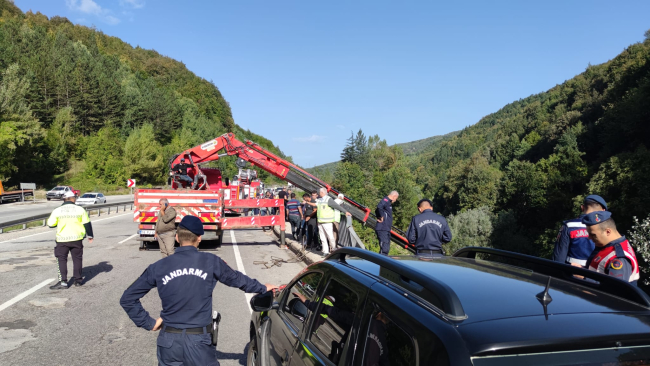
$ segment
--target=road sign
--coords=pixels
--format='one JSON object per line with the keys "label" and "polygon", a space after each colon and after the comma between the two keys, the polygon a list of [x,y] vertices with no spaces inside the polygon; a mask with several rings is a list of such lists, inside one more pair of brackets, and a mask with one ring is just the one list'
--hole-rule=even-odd
{"label": "road sign", "polygon": [[127,182],[127,187],[131,188],[136,186],[136,180],[134,179],[128,179]]}
{"label": "road sign", "polygon": [[36,188],[36,184],[34,183],[20,183],[20,189],[23,190],[28,189],[35,190]]}

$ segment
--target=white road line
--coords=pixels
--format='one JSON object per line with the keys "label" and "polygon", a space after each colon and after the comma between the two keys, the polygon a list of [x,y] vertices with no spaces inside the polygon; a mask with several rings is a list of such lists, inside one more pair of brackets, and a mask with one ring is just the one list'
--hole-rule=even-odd
{"label": "white road line", "polygon": [[[48,233],[52,233],[53,232],[49,230],[42,232],[38,233],[20,237],[0,242],[0,244],[12,241],[30,237],[34,236]],[[91,224],[92,223],[98,222],[114,218],[128,215],[132,215],[132,213],[127,213],[129,214],[125,214],[104,218],[105,219],[95,220],[91,220]]]}
{"label": "white road line", "polygon": [[[237,244],[235,237],[234,231],[230,229],[230,234],[232,246],[234,251],[236,262],[238,269],[238,271],[246,275],[246,274],[239,250]],[[247,301],[246,302],[248,309],[249,307],[249,312],[252,313],[252,307],[251,309],[250,304],[251,298],[255,295],[253,294],[246,293],[245,296]]]}
{"label": "white road line", "polygon": [[139,234],[136,234],[138,233],[134,234],[131,236],[117,243],[120,244],[121,244],[133,238]]}
{"label": "white road line", "polygon": [[41,288],[55,281],[56,280],[52,278],[44,281],[30,289],[20,294],[8,301],[0,305],[0,311],[1,311],[7,308],[21,300],[40,289]]}

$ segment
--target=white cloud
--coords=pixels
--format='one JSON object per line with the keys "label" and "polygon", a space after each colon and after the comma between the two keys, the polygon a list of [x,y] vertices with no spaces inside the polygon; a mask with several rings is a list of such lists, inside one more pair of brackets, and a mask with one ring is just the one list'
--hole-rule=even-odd
{"label": "white cloud", "polygon": [[97,16],[99,19],[108,24],[113,25],[120,23],[120,19],[112,15],[110,10],[103,8],[93,0],[66,0],[66,4],[69,9],[86,14],[93,15]]}
{"label": "white cloud", "polygon": [[129,7],[135,9],[140,9],[144,7],[145,5],[145,1],[143,0],[120,0],[120,5],[124,7]]}
{"label": "white cloud", "polygon": [[293,138],[293,141],[300,142],[318,142],[323,140],[327,137],[326,136],[314,135],[306,137],[297,137]]}

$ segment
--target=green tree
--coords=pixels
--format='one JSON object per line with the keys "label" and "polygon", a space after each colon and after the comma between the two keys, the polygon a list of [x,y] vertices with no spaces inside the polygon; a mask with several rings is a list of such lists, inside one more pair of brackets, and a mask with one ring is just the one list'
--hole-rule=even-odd
{"label": "green tree", "polygon": [[165,166],[166,161],[163,157],[163,148],[155,139],[154,129],[152,124],[145,124],[141,127],[133,130],[127,139],[124,148],[124,167],[126,174],[129,178],[134,178],[143,183],[148,184],[163,183],[166,171]]}

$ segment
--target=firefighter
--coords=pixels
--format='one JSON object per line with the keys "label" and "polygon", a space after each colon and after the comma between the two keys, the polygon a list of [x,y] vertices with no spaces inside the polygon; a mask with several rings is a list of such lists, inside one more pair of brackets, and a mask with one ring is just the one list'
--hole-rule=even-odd
{"label": "firefighter", "polygon": [[[212,295],[217,282],[221,282],[228,286],[238,288],[248,293],[262,293],[276,289],[274,285],[263,285],[259,282],[231,269],[221,258],[211,253],[199,252],[197,248],[204,233],[203,225],[200,219],[194,216],[187,216],[182,219],[177,230],[176,239],[181,245],[173,255],[162,259],[150,265],[138,279],[125,291],[120,300],[120,304],[134,323],[138,326],[150,331],[161,331],[157,340],[157,353],[159,365],[218,365],[217,354],[210,335],[212,320]],[[157,320],[151,317],[139,301],[155,286],[162,301],[162,310]]]}
{"label": "firefighter", "polygon": [[376,234],[379,241],[380,249],[380,254],[384,255],[388,255],[390,247],[390,232],[392,229],[393,214],[392,209],[392,205],[398,198],[400,194],[396,191],[392,191],[389,195],[383,198],[378,204],[375,212],[377,219],[377,223],[375,229]]}
{"label": "firefighter", "polygon": [[[83,246],[83,238],[88,237],[89,243],[93,244],[93,231],[87,211],[83,208],[75,204],[76,200],[76,196],[71,192],[66,192],[64,196],[64,203],[53,211],[47,221],[47,225],[52,228],[57,227],[56,238],[56,245],[54,250],[54,254],[58,263],[59,274],[57,283],[49,288],[54,290],[63,289],[67,289],[73,282],[75,286],[81,286],[83,281],[82,272]],[[68,283],[67,276],[67,263],[68,253],[70,253],[73,261],[73,277]]]}
{"label": "firefighter", "polygon": [[564,221],[556,240],[555,246],[552,257],[552,260],[562,263],[570,264],[575,263],[585,267],[587,259],[593,251],[595,247],[594,243],[589,238],[585,224],[582,223],[582,219],[589,213],[597,211],[607,211],[607,205],[604,199],[597,195],[590,195],[585,198],[581,207],[581,216],[570,220]]}
{"label": "firefighter", "polygon": [[[639,268],[637,259],[634,250],[626,238],[619,233],[610,212],[606,211],[597,211],[588,214],[583,217],[582,221],[586,226],[590,238],[595,244],[595,249],[588,258],[586,267],[590,270],[609,275],[631,283],[636,286],[639,278]],[[580,266],[573,263],[571,264],[575,266]]]}
{"label": "firefighter", "polygon": [[417,255],[441,256],[444,254],[442,245],[451,241],[452,237],[452,233],[445,218],[433,212],[432,202],[427,199],[423,199],[418,202],[417,206],[420,214],[413,217],[406,234],[409,243],[415,245]]}
{"label": "firefighter", "polygon": [[189,185],[193,185],[192,186],[193,189],[195,183],[195,179],[193,180],[188,174],[188,169],[193,167],[192,163],[191,165],[186,163],[184,158],[181,158],[180,163],[173,166],[172,169],[176,175],[177,175],[180,180],[185,182]]}

